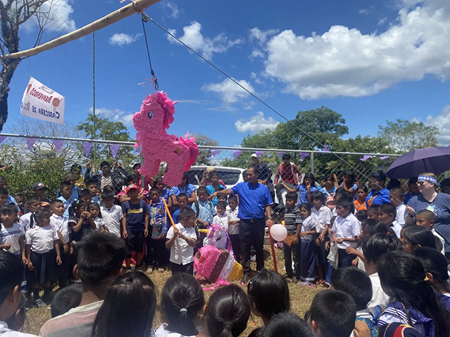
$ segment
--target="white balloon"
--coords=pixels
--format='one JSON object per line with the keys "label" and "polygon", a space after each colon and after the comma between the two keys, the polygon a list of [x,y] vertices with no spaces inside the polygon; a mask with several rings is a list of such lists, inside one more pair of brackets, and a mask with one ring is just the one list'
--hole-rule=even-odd
{"label": "white balloon", "polygon": [[283,225],[279,224],[277,224],[270,227],[270,234],[274,240],[278,241],[282,241],[285,240],[288,234],[286,229]]}

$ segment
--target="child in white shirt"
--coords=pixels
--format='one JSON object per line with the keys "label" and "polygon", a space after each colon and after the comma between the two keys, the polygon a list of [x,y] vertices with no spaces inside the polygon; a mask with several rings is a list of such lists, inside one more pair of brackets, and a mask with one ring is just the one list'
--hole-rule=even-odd
{"label": "child in white shirt", "polygon": [[101,194],[103,205],[100,209],[101,209],[101,213],[104,224],[107,229],[110,233],[114,234],[119,237],[121,237],[121,223],[123,216],[122,208],[119,206],[114,204],[115,200],[113,192],[104,192]]}
{"label": "child in white shirt", "polygon": [[88,209],[89,213],[91,213],[91,216],[96,226],[96,229],[102,231],[107,231],[107,230],[104,224],[103,220],[101,216],[100,207],[98,203],[93,202],[89,204],[89,208]]}
{"label": "child in white shirt", "polygon": [[227,216],[226,211],[227,204],[223,201],[219,201],[216,206],[217,214],[214,216],[213,221],[214,224],[219,224],[224,230],[228,232],[228,214]]}
{"label": "child in white shirt", "polygon": [[239,228],[239,224],[240,220],[238,216],[239,209],[237,201],[237,197],[235,195],[231,195],[228,199],[229,206],[227,208],[226,213],[228,217],[228,232],[232,247],[235,259],[240,264],[240,249]]}
{"label": "child in white shirt", "polygon": [[329,236],[328,234],[331,222],[332,213],[330,209],[325,204],[325,198],[323,193],[319,191],[315,191],[312,195],[313,205],[312,209],[312,213],[316,216],[318,220],[317,224],[316,229],[318,235],[315,241],[316,247],[316,260],[318,281],[317,283],[321,284],[325,281],[326,269],[328,263],[327,258],[329,251],[325,249],[325,245],[329,240]]}
{"label": "child in white shirt", "polygon": [[301,231],[298,235],[300,240],[299,248],[300,252],[298,253],[300,257],[300,277],[302,281],[301,285],[306,286],[313,286],[316,272],[316,260],[315,243],[314,238],[318,221],[317,216],[311,213],[311,205],[307,203],[302,203],[300,206],[300,213],[303,219],[301,226]]}
{"label": "child in white shirt", "polygon": [[396,223],[402,227],[406,226],[405,225],[405,220],[406,206],[404,203],[405,198],[405,194],[404,190],[400,187],[395,187],[397,188],[392,188],[390,191],[390,202],[396,209]]}
{"label": "child in white shirt", "polygon": [[41,203],[40,198],[36,196],[32,196],[27,199],[25,206],[25,208],[28,212],[20,217],[19,222],[21,226],[24,231],[25,232],[32,228],[34,224],[32,222],[31,218],[34,213],[40,208]]}
{"label": "child in white shirt", "polygon": [[71,255],[73,252],[72,243],[70,239],[70,235],[68,223],[68,219],[64,215],[65,210],[64,208],[64,204],[62,200],[54,200],[51,204],[51,210],[53,214],[50,219],[50,223],[53,228],[54,232],[54,239],[58,241],[59,248],[61,257],[61,265],[58,266],[58,272],[59,286],[61,289],[67,286],[67,282],[69,278],[71,272],[70,268],[71,262]]}
{"label": "child in white shirt", "polygon": [[169,229],[167,236],[166,248],[170,250],[170,259],[172,271],[172,274],[183,272],[193,275],[194,249],[197,239],[197,235],[193,226],[195,221],[196,215],[194,209],[185,207],[181,209],[178,216],[180,223],[177,224]]}
{"label": "child in white shirt", "polygon": [[0,213],[1,220],[0,229],[0,249],[5,250],[17,256],[23,257],[22,259],[24,263],[27,263],[25,256],[25,243],[24,239],[25,233],[20,224],[16,221],[18,212],[17,211],[17,206],[9,204],[2,207]]}

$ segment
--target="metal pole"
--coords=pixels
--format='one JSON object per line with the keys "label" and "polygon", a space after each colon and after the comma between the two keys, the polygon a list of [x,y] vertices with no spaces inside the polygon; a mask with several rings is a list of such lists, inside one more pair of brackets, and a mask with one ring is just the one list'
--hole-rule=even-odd
{"label": "metal pole", "polygon": [[314,153],[313,151],[310,155],[311,167],[311,173],[314,174]]}
{"label": "metal pole", "polygon": [[[94,127],[93,132],[92,139],[95,139],[96,137],[96,124],[95,105],[95,31],[93,34],[93,129]],[[93,146],[94,148],[94,152],[93,150],[94,156],[94,166],[96,162],[96,146],[95,142]]]}
{"label": "metal pole", "polygon": [[[140,147],[140,160],[141,168],[144,163],[143,150],[141,145]],[[141,186],[145,191],[145,176],[141,174]]]}

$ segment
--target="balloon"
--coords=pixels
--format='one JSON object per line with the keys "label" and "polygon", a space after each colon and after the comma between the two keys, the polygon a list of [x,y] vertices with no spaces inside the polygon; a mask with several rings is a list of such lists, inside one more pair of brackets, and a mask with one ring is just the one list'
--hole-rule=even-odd
{"label": "balloon", "polygon": [[282,241],[286,239],[287,235],[287,231],[285,227],[283,225],[279,224],[271,226],[270,230],[270,234],[274,240],[278,241]]}

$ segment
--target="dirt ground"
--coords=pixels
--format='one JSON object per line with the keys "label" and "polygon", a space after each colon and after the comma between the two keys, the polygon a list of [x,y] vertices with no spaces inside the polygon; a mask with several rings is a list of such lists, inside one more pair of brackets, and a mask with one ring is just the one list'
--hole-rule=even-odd
{"label": "dirt ground", "polygon": [[[298,284],[292,284],[288,280],[291,300],[291,311],[302,317],[309,308],[313,298],[317,292],[321,291],[323,288],[319,287],[317,288],[303,287]],[[31,303],[27,308],[27,319],[24,326],[24,332],[38,335],[40,327],[51,318],[50,305],[42,308],[33,307]],[[162,273],[155,272],[149,276],[157,287],[157,301],[159,304],[160,294],[165,282],[171,275],[171,271],[166,271]],[[262,321],[258,317],[251,315],[246,331],[241,336],[247,336],[256,328],[262,325]],[[284,274],[284,260],[282,250],[276,249],[276,254],[278,270],[279,274]],[[273,270],[273,263],[270,251],[270,246],[265,246],[265,265],[266,269]],[[162,322],[158,311],[154,321],[154,327],[157,328]],[[206,301],[213,291],[205,291]],[[246,290],[247,289],[238,282],[234,282],[237,284]],[[256,265],[252,263],[252,269],[256,269]]]}

